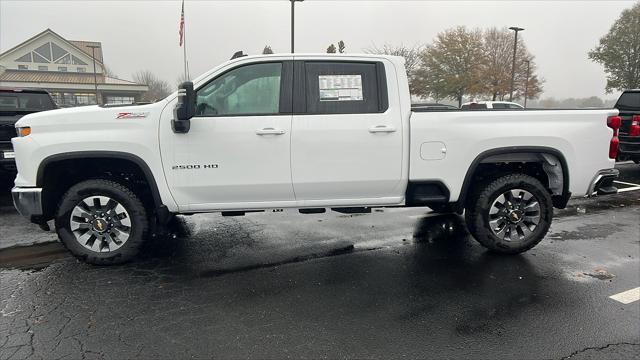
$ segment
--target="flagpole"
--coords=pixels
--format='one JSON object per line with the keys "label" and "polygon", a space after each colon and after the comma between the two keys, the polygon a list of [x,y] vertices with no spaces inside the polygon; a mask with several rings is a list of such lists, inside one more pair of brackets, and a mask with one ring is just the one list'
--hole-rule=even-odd
{"label": "flagpole", "polygon": [[[184,24],[183,25],[183,49],[184,63],[184,67],[185,81],[189,81],[189,77],[187,63],[186,34],[186,20],[183,20]],[[183,15],[184,13],[184,0],[183,1]]]}

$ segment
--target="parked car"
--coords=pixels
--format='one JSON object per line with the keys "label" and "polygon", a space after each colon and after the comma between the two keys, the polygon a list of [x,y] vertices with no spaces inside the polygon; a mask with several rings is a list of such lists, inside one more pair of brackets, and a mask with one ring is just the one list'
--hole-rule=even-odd
{"label": "parked car", "polygon": [[628,90],[624,91],[616,103],[614,107],[619,110],[621,119],[621,124],[619,132],[619,146],[618,159],[621,161],[632,160],[636,163],[640,163],[640,88],[633,90]]}
{"label": "parked car", "polygon": [[52,218],[61,241],[76,257],[93,264],[121,263],[136,256],[144,240],[162,229],[174,214],[221,212],[224,217],[271,209],[298,208],[300,213],[336,212],[370,212],[372,207],[401,206],[427,206],[438,211],[464,212],[469,231],[482,245],[498,253],[513,254],[528,250],[542,240],[551,224],[554,207],[565,208],[569,198],[616,192],[611,182],[616,178],[614,135],[620,120],[615,109],[587,110],[508,111],[488,113],[455,111],[411,111],[409,88],[403,58],[383,55],[277,55],[236,58],[219,66],[190,82],[183,83],[177,92],[156,103],[139,106],[71,108],[27,115],[16,123],[20,137],[13,138],[18,170],[12,195],[17,210],[45,229]]}
{"label": "parked car", "polygon": [[482,101],[478,102],[469,102],[461,105],[461,110],[471,110],[498,109],[502,110],[506,109],[517,110],[522,110],[525,108],[519,104],[511,102],[497,101]]}
{"label": "parked car", "polygon": [[31,113],[54,109],[56,108],[55,103],[47,91],[42,90],[12,89],[0,88],[0,172],[15,172],[15,155],[11,143],[11,138],[16,136],[15,122],[24,116]]}
{"label": "parked car", "polygon": [[415,103],[411,105],[412,112],[413,111],[422,111],[443,110],[458,110],[460,109],[454,106],[437,103]]}

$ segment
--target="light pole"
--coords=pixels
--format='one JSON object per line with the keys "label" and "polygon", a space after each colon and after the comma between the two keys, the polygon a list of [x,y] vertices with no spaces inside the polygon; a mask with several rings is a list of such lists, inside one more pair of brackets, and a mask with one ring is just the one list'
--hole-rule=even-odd
{"label": "light pole", "polygon": [[524,97],[524,107],[526,110],[527,106],[528,88],[529,77],[530,73],[530,60],[526,60],[527,67],[526,74],[525,90]]}
{"label": "light pole", "polygon": [[97,78],[96,69],[95,50],[95,49],[101,47],[97,45],[88,45],[86,46],[92,49],[93,68],[94,78],[95,94],[96,98],[96,102],[99,106],[100,104],[98,92]]}
{"label": "light pole", "polygon": [[291,4],[291,53],[294,53],[294,35],[295,29],[294,25],[295,13],[295,2],[301,2],[305,0],[290,0]]}
{"label": "light pole", "polygon": [[518,32],[524,30],[524,28],[516,27],[510,27],[509,29],[515,31],[514,47],[513,51],[512,68],[511,80],[510,89],[510,94],[509,101],[513,100],[514,83],[515,77],[516,55],[517,50],[517,46]]}

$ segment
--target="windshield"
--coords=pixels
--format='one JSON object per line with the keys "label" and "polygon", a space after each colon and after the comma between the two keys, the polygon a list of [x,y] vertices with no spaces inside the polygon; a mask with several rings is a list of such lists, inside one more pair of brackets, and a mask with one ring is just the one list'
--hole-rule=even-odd
{"label": "windshield", "polygon": [[619,109],[640,110],[640,92],[627,92],[622,94],[617,103],[615,108]]}
{"label": "windshield", "polygon": [[55,107],[48,94],[38,93],[27,93],[11,92],[9,93],[0,93],[0,111],[40,111],[54,109]]}

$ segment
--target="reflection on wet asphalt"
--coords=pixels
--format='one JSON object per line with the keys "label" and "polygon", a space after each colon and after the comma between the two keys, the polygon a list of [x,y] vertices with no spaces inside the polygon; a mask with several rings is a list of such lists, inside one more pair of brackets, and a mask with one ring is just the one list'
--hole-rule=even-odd
{"label": "reflection on wet asphalt", "polygon": [[[608,296],[640,285],[640,195],[573,202],[571,207],[558,213],[549,236],[536,248],[519,256],[499,256],[486,251],[469,236],[461,216],[429,214],[427,209],[391,209],[360,216],[330,213],[313,215],[253,214],[240,218],[224,218],[217,215],[184,216],[174,229],[177,237],[156,239],[146,244],[141,258],[134,263],[113,267],[96,267],[80,263],[63,251],[58,243],[0,252],[0,326],[0,358],[151,358],[230,357],[253,358],[317,357],[558,358],[591,354],[596,357],[633,358],[640,350],[640,334],[640,306],[615,304]],[[576,207],[587,208],[583,214]]]}

